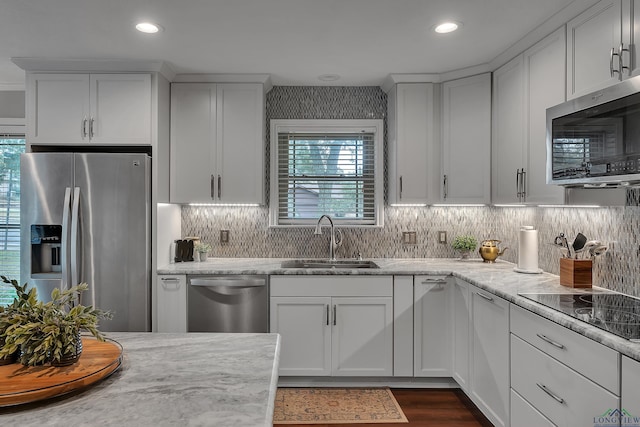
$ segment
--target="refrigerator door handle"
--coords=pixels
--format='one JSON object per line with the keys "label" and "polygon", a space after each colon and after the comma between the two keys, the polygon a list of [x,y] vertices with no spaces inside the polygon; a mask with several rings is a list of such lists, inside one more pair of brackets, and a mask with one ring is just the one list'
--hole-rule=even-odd
{"label": "refrigerator door handle", "polygon": [[71,282],[71,286],[75,286],[79,283],[78,278],[78,242],[79,220],[79,213],[80,191],[80,187],[75,187],[74,190],[73,201],[73,205],[71,219]]}
{"label": "refrigerator door handle", "polygon": [[62,266],[61,270],[62,278],[62,289],[68,288],[69,272],[69,224],[71,196],[71,188],[66,186],[65,190],[63,210],[62,225],[61,248],[61,257],[60,261]]}

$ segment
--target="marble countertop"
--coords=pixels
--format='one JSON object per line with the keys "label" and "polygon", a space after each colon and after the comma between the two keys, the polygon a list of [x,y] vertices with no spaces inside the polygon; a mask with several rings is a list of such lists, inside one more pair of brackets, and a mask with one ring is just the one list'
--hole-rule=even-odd
{"label": "marble countertop", "polygon": [[559,282],[559,276],[547,273],[535,274],[525,274],[514,272],[514,264],[502,261],[492,264],[484,263],[478,257],[467,260],[437,258],[427,259],[416,258],[394,259],[370,259],[381,267],[377,269],[284,269],[280,266],[284,259],[268,258],[210,258],[205,262],[193,262],[170,264],[158,270],[158,274],[216,274],[220,275],[249,274],[280,275],[405,275],[453,275],[522,307],[616,350],[640,362],[640,343],[632,342],[518,295],[520,293],[540,292],[557,293],[579,293],[585,291],[562,286]]}
{"label": "marble countertop", "polygon": [[281,338],[276,334],[224,334],[202,333],[178,334],[148,333],[107,333],[108,337],[120,343],[124,348],[123,364],[112,376],[80,392],[47,401],[11,408],[0,409],[0,417],[4,425],[29,426],[215,426],[271,426],[278,377],[277,373]]}

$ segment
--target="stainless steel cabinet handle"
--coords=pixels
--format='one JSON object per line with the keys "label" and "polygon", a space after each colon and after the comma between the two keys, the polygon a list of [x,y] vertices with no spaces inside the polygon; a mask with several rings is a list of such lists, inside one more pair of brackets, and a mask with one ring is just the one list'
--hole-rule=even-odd
{"label": "stainless steel cabinet handle", "polygon": [[210,195],[213,200],[215,197],[215,188],[214,190],[215,184],[215,178],[213,174],[212,173],[210,180]]}
{"label": "stainless steel cabinet handle", "polygon": [[403,186],[403,178],[401,175],[399,178],[399,200],[402,200]]}
{"label": "stainless steel cabinet handle", "polygon": [[218,199],[221,199],[221,186],[222,188],[221,181],[221,175],[218,175]]}
{"label": "stainless steel cabinet handle", "polygon": [[159,280],[162,280],[164,282],[176,282],[180,280],[177,278],[162,278]]}
{"label": "stainless steel cabinet handle", "polygon": [[538,333],[537,336],[544,341],[560,349],[564,349],[565,347],[565,346],[554,341],[545,336],[545,335]]}
{"label": "stainless steel cabinet handle", "polygon": [[[162,282],[162,286],[164,289],[169,291],[172,290],[176,291],[180,288],[180,284],[179,279],[175,278],[162,278],[160,279]],[[169,285],[173,285],[174,286],[169,286]]]}
{"label": "stainless steel cabinet handle", "polygon": [[517,169],[516,176],[516,193],[518,200],[519,202],[521,197],[520,184],[520,169]]}
{"label": "stainless steel cabinet handle", "polygon": [[420,283],[425,284],[447,284],[446,279],[434,278],[426,278]]}
{"label": "stainless steel cabinet handle", "polygon": [[526,172],[524,168],[521,171],[521,201],[524,202],[526,201]]}
{"label": "stainless steel cabinet handle", "polygon": [[333,325],[336,325],[337,324],[336,313],[336,306],[334,303],[333,310]]}
{"label": "stainless steel cabinet handle", "polygon": [[446,199],[448,194],[448,187],[447,176],[445,173],[443,180],[443,198]]}
{"label": "stainless steel cabinet handle", "polygon": [[89,137],[91,140],[94,136],[94,121],[95,121],[94,117],[91,117],[89,121]]}
{"label": "stainless steel cabinet handle", "polygon": [[476,292],[477,295],[488,301],[489,301],[493,302],[494,300],[493,298],[483,294],[479,292]]}
{"label": "stainless steel cabinet handle", "polygon": [[330,308],[328,303],[326,306],[326,325],[328,326],[330,323]]}
{"label": "stainless steel cabinet handle", "polygon": [[564,399],[561,398],[556,395],[549,390],[545,385],[538,383],[536,383],[537,386],[546,393],[559,403],[563,404],[565,403]]}
{"label": "stainless steel cabinet handle", "polygon": [[610,76],[613,77],[614,77],[615,73],[616,73],[620,74],[620,70],[618,70],[614,69],[614,56],[620,56],[618,55],[620,54],[615,52],[615,48],[611,48],[610,55]]}
{"label": "stainless steel cabinet handle", "polygon": [[87,118],[88,117],[84,116],[82,121],[81,122],[81,135],[82,139],[85,139],[87,136]]}
{"label": "stainless steel cabinet handle", "polygon": [[624,43],[621,43],[619,49],[619,53],[618,57],[619,63],[619,69],[620,77],[622,77],[622,73],[626,70],[629,72],[626,74],[629,74],[630,68],[624,65],[623,52],[630,52],[628,48],[624,48]]}

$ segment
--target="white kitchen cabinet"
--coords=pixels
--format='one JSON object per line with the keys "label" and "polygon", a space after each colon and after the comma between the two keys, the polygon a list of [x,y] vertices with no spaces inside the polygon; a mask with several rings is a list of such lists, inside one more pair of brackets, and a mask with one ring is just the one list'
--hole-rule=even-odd
{"label": "white kitchen cabinet", "polygon": [[151,74],[68,74],[28,73],[26,87],[27,140],[29,144],[63,144],[86,143],[115,144],[133,144],[146,145],[152,142]]}
{"label": "white kitchen cabinet", "polygon": [[414,373],[414,276],[394,276],[393,281],[393,303],[394,307],[393,336],[394,347],[393,354],[393,375],[396,377],[413,377]]}
{"label": "white kitchen cabinet", "polygon": [[498,204],[528,203],[533,204],[562,204],[564,200],[564,191],[562,187],[546,184],[546,109],[564,101],[565,73],[564,57],[565,53],[565,28],[561,28],[494,72],[493,89],[492,189],[492,202]]}
{"label": "white kitchen cabinet", "polygon": [[509,426],[509,393],[510,379],[509,364],[510,359],[509,344],[509,303],[505,300],[475,286],[469,285],[471,308],[471,316],[472,328],[471,332],[470,377],[469,397],[490,421],[496,426]]}
{"label": "white kitchen cabinet", "polygon": [[620,70],[620,65],[629,66],[629,54],[623,51],[622,64],[618,57],[620,48],[627,49],[629,42],[622,41],[622,0],[602,0],[567,23],[567,99],[575,98],[614,84],[629,75],[628,70]]}
{"label": "white kitchen cabinet", "polygon": [[640,362],[632,359],[626,356],[622,356],[621,367],[622,377],[621,404],[621,409],[637,417],[640,415],[640,387],[637,386],[640,384]]}
{"label": "white kitchen cabinet", "polygon": [[452,376],[460,386],[462,390],[468,393],[469,387],[470,351],[471,347],[470,342],[471,337],[470,333],[471,327],[469,284],[461,279],[456,278],[452,286],[452,303],[453,307],[452,312],[453,316],[452,325]]}
{"label": "white kitchen cabinet", "polygon": [[390,204],[419,204],[432,203],[438,200],[440,192],[440,154],[437,131],[439,106],[439,89],[433,83],[398,83],[388,93],[389,186],[388,191],[388,200]]}
{"label": "white kitchen cabinet", "polygon": [[186,275],[159,275],[157,279],[157,295],[156,299],[157,321],[157,327],[154,329],[158,332],[174,332],[183,333],[187,332],[187,290]]}
{"label": "white kitchen cabinet", "polygon": [[488,73],[442,83],[442,152],[443,162],[441,200],[447,203],[474,203],[489,204],[491,197],[491,166],[491,74]]}
{"label": "white kitchen cabinet", "polygon": [[326,376],[331,375],[331,297],[270,297],[270,326],[271,332],[278,332],[282,338],[282,344],[280,354],[279,375],[304,376]]}
{"label": "white kitchen cabinet", "polygon": [[262,84],[227,83],[223,84],[205,83],[173,83],[171,91],[171,167],[170,200],[175,203],[264,204],[264,90]]}
{"label": "white kitchen cabinet", "polygon": [[393,281],[391,276],[358,277],[333,276],[271,276],[270,330],[282,335],[282,343],[279,374],[285,376],[393,376]]}
{"label": "white kitchen cabinet", "polygon": [[451,322],[449,322],[451,304],[450,300],[452,283],[445,276],[414,276],[414,377],[451,377]]}
{"label": "white kitchen cabinet", "polygon": [[512,426],[525,427],[552,427],[556,426],[511,388],[511,398],[510,402],[511,406],[511,413],[510,418]]}
{"label": "white kitchen cabinet", "polygon": [[512,397],[514,392],[530,405],[531,409],[527,411],[512,404],[512,425],[527,425],[522,421],[532,416],[541,416],[552,421],[555,425],[578,426],[588,425],[608,410],[618,410],[620,389],[619,353],[612,349],[517,306],[511,304],[510,315],[511,343],[511,379]]}

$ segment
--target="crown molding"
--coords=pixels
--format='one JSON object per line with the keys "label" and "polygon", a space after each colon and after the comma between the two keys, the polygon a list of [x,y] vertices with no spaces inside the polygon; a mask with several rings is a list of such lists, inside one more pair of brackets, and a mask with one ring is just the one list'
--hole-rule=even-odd
{"label": "crown molding", "polygon": [[42,58],[20,57],[14,57],[10,59],[15,65],[28,72],[98,72],[107,73],[111,72],[115,73],[120,72],[126,73],[139,72],[156,72],[162,74],[170,81],[175,75],[170,66],[163,61],[134,60],[124,59],[62,59]]}
{"label": "crown molding", "polygon": [[258,83],[263,84],[265,88],[265,92],[268,92],[273,87],[270,75],[268,74],[253,73],[235,74],[187,73],[182,73],[180,74],[176,74],[172,82],[189,83]]}

